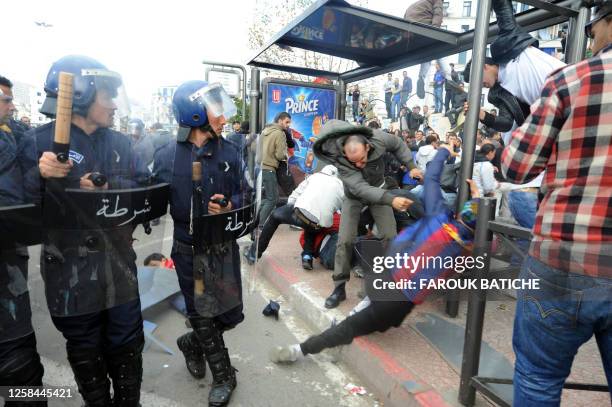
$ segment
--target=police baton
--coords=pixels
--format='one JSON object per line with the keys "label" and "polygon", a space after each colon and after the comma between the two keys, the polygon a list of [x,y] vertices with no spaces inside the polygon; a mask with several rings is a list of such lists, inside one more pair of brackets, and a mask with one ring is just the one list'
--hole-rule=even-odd
{"label": "police baton", "polygon": [[58,162],[65,163],[69,160],[70,129],[72,112],[73,86],[73,74],[65,72],[60,72],[59,77],[58,95],[57,99],[56,118],[54,139],[53,146],[53,152],[56,154]]}
{"label": "police baton", "polygon": [[200,220],[201,216],[202,194],[201,180],[202,176],[202,166],[201,162],[197,161],[192,163],[192,184],[193,188],[191,214],[191,222],[194,253],[194,257],[193,261],[194,267],[194,275],[195,295],[203,295],[204,291],[204,272],[201,265],[196,257],[202,253],[202,238]]}

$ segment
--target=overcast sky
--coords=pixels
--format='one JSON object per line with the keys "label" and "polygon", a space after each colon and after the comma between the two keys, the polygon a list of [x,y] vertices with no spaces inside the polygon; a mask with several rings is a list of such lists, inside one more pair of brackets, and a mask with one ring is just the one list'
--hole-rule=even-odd
{"label": "overcast sky", "polygon": [[[187,0],[157,1],[110,0],[102,1],[80,0],[22,0],[10,1],[3,5],[3,49],[0,64],[0,73],[13,80],[41,86],[52,63],[60,57],[70,54],[83,54],[97,59],[109,68],[122,74],[129,97],[147,103],[153,90],[158,86],[178,84],[188,79],[203,78],[204,68],[200,61],[208,59],[244,64],[253,53],[247,48],[248,28],[251,23],[255,0]],[[408,4],[391,0],[370,0],[368,7],[387,13],[401,15]],[[43,22],[53,26],[47,28],[38,26],[34,22]]]}

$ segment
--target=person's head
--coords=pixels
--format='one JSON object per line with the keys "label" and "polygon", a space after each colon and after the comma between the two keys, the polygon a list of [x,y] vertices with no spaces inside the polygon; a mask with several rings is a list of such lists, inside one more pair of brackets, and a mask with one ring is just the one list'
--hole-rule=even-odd
{"label": "person's head", "polygon": [[163,254],[159,253],[153,253],[149,255],[144,259],[144,266],[149,267],[161,267],[166,259],[166,258]]}
{"label": "person's head", "polygon": [[211,84],[205,81],[193,80],[181,84],[174,93],[172,103],[174,115],[179,127],[176,141],[183,142],[188,139],[198,147],[210,139],[219,137],[228,118],[236,114],[237,110],[235,105],[221,84],[215,83]]}
{"label": "person's head", "polygon": [[[482,81],[483,79],[483,87],[489,88],[493,87],[498,80],[498,76],[499,66],[489,57],[485,57]],[[466,65],[463,73],[464,81],[469,82],[471,66],[472,61],[470,60]]]}
{"label": "person's head", "polygon": [[370,146],[365,136],[361,135],[349,135],[345,141],[343,148],[344,155],[351,164],[357,168],[362,169],[366,166],[368,158],[368,154],[370,150]]}
{"label": "person's head", "polygon": [[358,84],[355,84],[354,86],[354,90],[359,90],[359,88]]}
{"label": "person's head", "polygon": [[424,139],[424,135],[423,131],[419,130],[418,129],[415,133],[415,138],[417,142],[419,142]]}
{"label": "person's head", "polygon": [[387,75],[387,79],[390,80],[392,80],[392,73],[388,73]]}
{"label": "person's head", "polygon": [[438,134],[434,131],[430,131],[429,134],[430,136],[434,137],[438,140],[440,140],[440,138]]}
{"label": "person's head", "polygon": [[121,107],[122,115],[127,115],[128,102],[122,87],[123,83],[120,75],[116,72],[111,71],[98,61],[90,57],[77,55],[70,55],[57,60],[50,68],[44,86],[46,97],[40,111],[49,117],[55,117],[57,108],[57,101],[60,83],[60,73],[64,72],[72,75],[73,96],[72,101],[72,121],[79,127],[89,133],[94,131],[98,128],[110,128],[114,123],[115,112]]}
{"label": "person's head", "polygon": [[380,129],[381,126],[380,125],[377,120],[371,120],[367,125],[367,127],[374,129]]}
{"label": "person's head", "polygon": [[394,80],[394,84],[397,85],[399,85],[399,78],[395,78]]}
{"label": "person's head", "polygon": [[449,145],[454,146],[458,145],[457,144],[458,137],[456,133],[454,132],[448,132],[446,136],[446,139],[449,144]]}
{"label": "person's head", "polygon": [[13,85],[11,81],[3,76],[0,76],[0,124],[7,124],[12,116],[15,109],[13,102],[13,96],[12,89]]}
{"label": "person's head", "polygon": [[406,139],[408,138],[410,134],[408,130],[403,130],[401,133],[402,138]]}
{"label": "person's head", "polygon": [[250,134],[250,125],[249,121],[242,121],[240,125],[240,130],[238,131],[242,134]]}
{"label": "person's head", "polygon": [[241,122],[236,120],[232,122],[232,128],[235,133],[239,133],[241,128]]}
{"label": "person's head", "polygon": [[585,26],[585,32],[587,37],[592,39],[592,44],[591,48],[594,56],[600,51],[612,43],[612,0],[605,0],[597,7],[592,15],[591,21]]}
{"label": "person's head", "polygon": [[142,120],[137,118],[134,118],[129,120],[128,125],[128,133],[132,138],[134,140],[139,140],[144,134],[144,130],[145,126],[143,121]]}
{"label": "person's head", "polygon": [[402,73],[404,78],[406,78],[408,75],[407,71],[403,71]]}
{"label": "person's head", "polygon": [[440,71],[441,69],[441,67],[439,63],[437,62],[436,61],[435,66],[436,71]]}
{"label": "person's head", "polygon": [[286,130],[290,128],[291,122],[291,116],[289,113],[285,112],[281,112],[276,115],[274,122],[280,126],[283,130]]}
{"label": "person's head", "polygon": [[460,92],[465,92],[465,88],[463,87],[465,87],[464,82],[463,84],[462,82],[458,84],[459,93]]}
{"label": "person's head", "polygon": [[494,132],[492,133],[490,138],[497,141],[501,140],[501,133],[499,132]]}
{"label": "person's head", "polygon": [[451,69],[451,71],[453,71],[455,66],[454,63],[450,63],[449,65]]}
{"label": "person's head", "polygon": [[486,143],[481,146],[480,150],[480,154],[484,156],[488,161],[492,161],[494,159],[495,155],[495,148],[494,144]]}
{"label": "person's head", "polygon": [[412,109],[413,113],[418,114],[420,111],[420,107],[418,106],[414,106]]}
{"label": "person's head", "polygon": [[423,108],[423,113],[425,114],[429,112],[429,109],[427,105],[424,105]]}
{"label": "person's head", "polygon": [[31,121],[29,117],[27,116],[22,116],[20,120],[23,124],[29,127],[31,125]]}
{"label": "person's head", "polygon": [[431,145],[435,147],[437,147],[438,139],[436,136],[432,135],[428,135],[425,139],[426,146],[427,145]]}
{"label": "person's head", "polygon": [[495,109],[491,109],[490,114],[494,116],[497,116],[497,110]]}

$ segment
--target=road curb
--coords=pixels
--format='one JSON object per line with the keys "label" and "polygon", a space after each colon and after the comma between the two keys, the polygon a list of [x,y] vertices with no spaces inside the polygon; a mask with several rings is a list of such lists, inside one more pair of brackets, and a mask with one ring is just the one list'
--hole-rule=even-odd
{"label": "road curb", "polygon": [[[394,357],[365,336],[354,340],[352,344],[344,347],[341,352],[337,352],[338,358],[345,364],[351,368],[368,387],[380,397],[385,406],[398,407],[452,407],[438,392],[396,361]],[[340,321],[346,316],[337,310],[327,310],[322,306],[324,299],[302,282],[295,270],[284,268],[269,256],[263,256],[256,265],[258,272],[278,290],[289,303],[292,309],[317,331],[323,331],[331,325],[334,320]]]}

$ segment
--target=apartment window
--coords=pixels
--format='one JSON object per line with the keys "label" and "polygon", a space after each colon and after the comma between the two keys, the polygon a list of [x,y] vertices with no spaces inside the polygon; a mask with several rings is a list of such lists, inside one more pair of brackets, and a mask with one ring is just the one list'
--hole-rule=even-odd
{"label": "apartment window", "polygon": [[461,28],[462,32],[466,32],[470,30],[470,29],[469,25],[461,25]]}
{"label": "apartment window", "polygon": [[443,4],[443,14],[444,16],[448,16],[449,3],[448,1],[444,1]]}
{"label": "apartment window", "polygon": [[472,2],[470,1],[464,1],[463,6],[463,17],[470,17],[471,15],[471,8]]}
{"label": "apartment window", "polygon": [[527,11],[530,7],[528,4],[521,4],[521,12]]}

